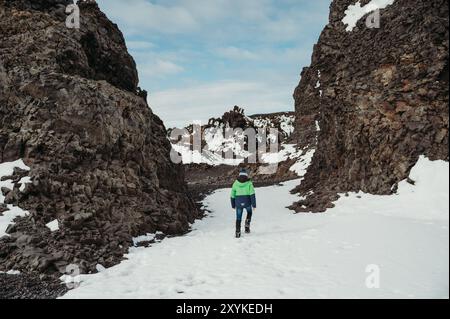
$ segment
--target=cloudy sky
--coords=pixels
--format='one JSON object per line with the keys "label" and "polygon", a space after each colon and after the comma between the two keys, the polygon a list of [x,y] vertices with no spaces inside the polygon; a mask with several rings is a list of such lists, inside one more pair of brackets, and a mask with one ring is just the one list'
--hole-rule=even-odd
{"label": "cloudy sky", "polygon": [[100,7],[123,31],[130,52],[137,62],[141,87],[149,92],[149,102],[152,108],[165,122],[168,127],[187,124],[195,120],[204,121],[213,116],[217,117],[235,105],[243,106],[248,114],[293,110],[292,94],[299,80],[302,67],[309,65],[312,49],[328,19],[330,0],[98,0]]}

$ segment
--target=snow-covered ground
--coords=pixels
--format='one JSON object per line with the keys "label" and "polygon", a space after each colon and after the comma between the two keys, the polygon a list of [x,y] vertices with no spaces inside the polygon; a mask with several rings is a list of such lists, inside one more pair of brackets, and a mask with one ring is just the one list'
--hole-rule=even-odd
{"label": "snow-covered ground", "polygon": [[93,275],[83,275],[81,286],[67,294],[64,298],[449,298],[449,165],[443,161],[432,162],[422,157],[410,176],[417,182],[415,186],[402,181],[397,196],[376,196],[364,194],[352,194],[337,201],[336,207],[323,214],[293,214],[286,207],[299,198],[288,193],[300,181],[291,181],[282,185],[257,189],[258,208],[254,216],[253,233],[240,239],[234,239],[234,214],[229,205],[229,189],[219,190],[206,198],[205,203],[212,212],[208,217],[195,223],[192,232],[182,237],[166,239],[150,248],[135,248],[130,251],[128,259],[117,266]]}

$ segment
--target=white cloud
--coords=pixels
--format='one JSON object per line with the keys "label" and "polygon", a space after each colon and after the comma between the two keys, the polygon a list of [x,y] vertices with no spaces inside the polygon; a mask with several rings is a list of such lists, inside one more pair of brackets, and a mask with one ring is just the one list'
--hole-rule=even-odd
{"label": "white cloud", "polygon": [[120,0],[98,0],[101,7],[107,8],[109,14],[114,18],[119,18],[126,27],[129,32],[134,33],[141,32],[146,29],[166,33],[182,33],[189,31],[196,30],[198,25],[193,15],[184,7],[175,5],[173,6],[165,6],[142,0],[130,0],[126,1]]}
{"label": "white cloud", "polygon": [[148,41],[136,41],[128,40],[126,41],[127,47],[130,51],[147,50],[153,49],[157,46],[153,43]]}
{"label": "white cloud", "polygon": [[286,110],[286,111],[293,110],[293,102],[292,97],[293,87],[287,83],[281,83],[273,84],[261,82],[243,81],[221,81],[209,84],[202,84],[185,88],[173,89],[157,92],[149,95],[149,103],[153,111],[157,114],[164,120],[167,127],[184,126],[196,120],[200,120],[205,123],[210,117],[218,117],[226,111],[230,110],[235,104],[245,108],[247,114],[270,112]]}
{"label": "white cloud", "polygon": [[229,59],[238,60],[246,59],[249,60],[254,60],[258,59],[258,55],[245,49],[241,49],[233,46],[228,46],[230,47],[220,48],[216,50],[216,51],[219,56]]}
{"label": "white cloud", "polygon": [[[257,40],[282,41],[298,39],[300,32],[305,32],[310,24],[315,24],[324,17],[322,13],[317,16],[313,13],[299,9],[304,4],[310,5],[310,0],[211,0],[97,0],[101,8],[105,10],[112,19],[118,21],[127,34],[136,34],[146,32],[156,32],[169,35],[178,34],[194,34],[201,38],[216,40],[239,38]],[[316,0],[318,6],[328,7],[330,0]]]}
{"label": "white cloud", "polygon": [[189,76],[188,71],[190,71],[189,67],[189,63],[196,58],[195,53],[181,50],[171,51],[160,51],[156,45],[152,48],[145,49],[146,45],[138,43],[138,45],[129,50],[136,63],[140,81],[139,85],[140,87],[149,91],[160,90],[165,87],[167,87],[167,83],[179,84],[179,78],[183,76]]}
{"label": "white cloud", "polygon": [[184,71],[184,68],[170,61],[163,60],[157,59],[159,60],[151,61],[151,62],[139,65],[139,72],[140,76],[157,77],[163,77],[168,75],[172,75],[180,73]]}

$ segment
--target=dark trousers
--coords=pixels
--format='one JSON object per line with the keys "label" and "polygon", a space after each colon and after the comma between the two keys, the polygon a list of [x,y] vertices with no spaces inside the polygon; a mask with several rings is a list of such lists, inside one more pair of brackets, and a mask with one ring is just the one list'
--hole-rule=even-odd
{"label": "dark trousers", "polygon": [[251,221],[253,210],[252,211],[252,206],[248,206],[250,207],[236,207],[236,219],[237,221],[241,221],[243,216],[244,208],[247,212],[247,221]]}

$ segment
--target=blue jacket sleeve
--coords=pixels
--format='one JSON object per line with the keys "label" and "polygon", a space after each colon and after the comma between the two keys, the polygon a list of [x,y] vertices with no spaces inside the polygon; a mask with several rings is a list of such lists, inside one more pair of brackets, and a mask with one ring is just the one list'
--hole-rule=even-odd
{"label": "blue jacket sleeve", "polygon": [[236,208],[236,203],[235,198],[231,198],[231,204],[233,209]]}
{"label": "blue jacket sleeve", "polygon": [[251,204],[253,208],[256,208],[257,207],[256,202],[256,195],[253,184],[252,182],[250,185],[250,190],[249,190],[250,192]]}
{"label": "blue jacket sleeve", "polygon": [[252,196],[251,194],[251,199],[252,207],[254,208],[258,207],[256,205],[256,196],[254,193]]}

